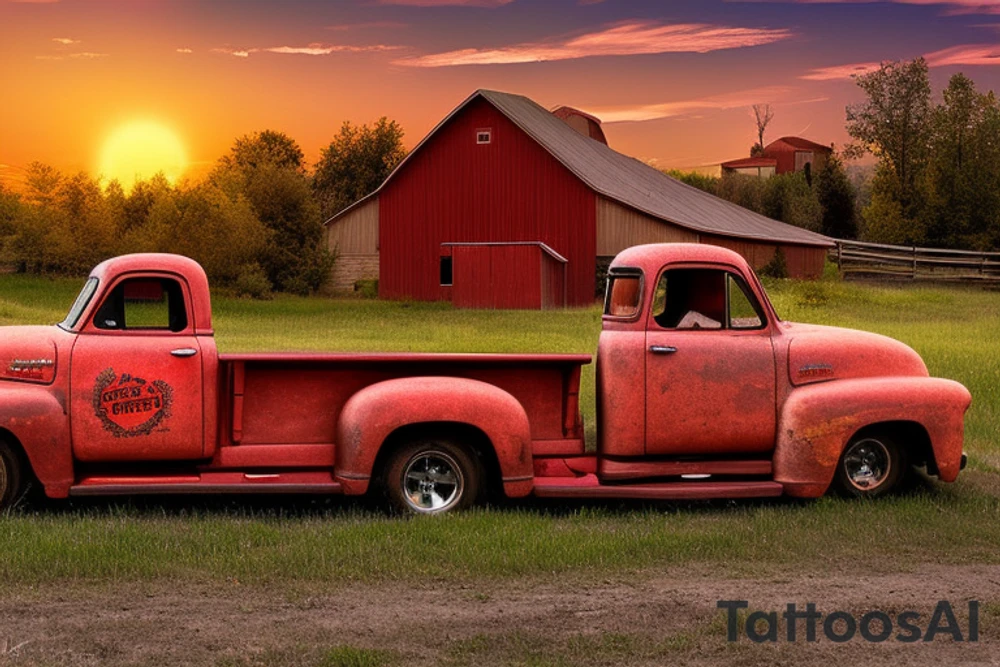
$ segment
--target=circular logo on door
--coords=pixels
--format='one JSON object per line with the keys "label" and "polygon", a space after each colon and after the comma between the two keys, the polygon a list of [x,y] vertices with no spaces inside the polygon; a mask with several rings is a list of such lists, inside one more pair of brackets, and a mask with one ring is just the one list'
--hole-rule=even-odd
{"label": "circular logo on door", "polygon": [[148,435],[166,419],[170,417],[173,390],[167,383],[161,380],[148,381],[142,378],[125,373],[118,375],[111,367],[97,375],[93,398],[94,411],[106,430],[116,437],[129,437]]}

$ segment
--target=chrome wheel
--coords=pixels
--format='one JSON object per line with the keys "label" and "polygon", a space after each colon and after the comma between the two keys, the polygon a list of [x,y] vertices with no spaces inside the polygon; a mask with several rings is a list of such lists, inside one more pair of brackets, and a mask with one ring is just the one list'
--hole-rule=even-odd
{"label": "chrome wheel", "polygon": [[443,451],[431,450],[421,452],[412,457],[407,463],[402,476],[403,497],[411,509],[420,513],[434,513],[446,511],[460,501],[465,487],[465,480],[460,466],[453,457]]}
{"label": "chrome wheel", "polygon": [[872,438],[865,438],[851,444],[849,448],[844,454],[842,463],[848,482],[856,489],[863,492],[871,491],[881,486],[889,477],[892,470],[892,458],[886,445],[879,440]]}

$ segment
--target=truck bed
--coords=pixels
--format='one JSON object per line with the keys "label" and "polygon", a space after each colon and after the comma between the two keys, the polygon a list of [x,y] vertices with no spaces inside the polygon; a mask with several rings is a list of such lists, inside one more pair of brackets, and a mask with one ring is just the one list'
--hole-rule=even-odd
{"label": "truck bed", "polygon": [[373,354],[254,353],[219,355],[220,417],[220,448],[287,445],[333,446],[337,420],[346,401],[361,389],[381,381],[416,376],[437,376],[469,378],[494,385],[513,395],[524,408],[530,421],[533,440],[546,441],[583,438],[578,406],[580,367],[591,362],[591,355],[555,354],[423,354],[401,353]]}

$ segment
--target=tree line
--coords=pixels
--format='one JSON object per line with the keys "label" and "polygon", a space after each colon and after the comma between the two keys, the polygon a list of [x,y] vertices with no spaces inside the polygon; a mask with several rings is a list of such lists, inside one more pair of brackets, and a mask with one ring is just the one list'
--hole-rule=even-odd
{"label": "tree line", "polygon": [[402,128],[384,117],[370,126],[344,123],[312,169],[308,169],[300,146],[284,133],[267,129],[238,138],[203,181],[171,184],[162,174],[136,183],[128,193],[116,180],[105,185],[87,173],[66,174],[37,161],[27,166],[23,186],[16,191],[0,186],[0,262],[19,272],[81,275],[107,257],[134,252],[171,252],[187,255],[201,263],[213,284],[250,296],[263,297],[275,290],[305,295],[321,288],[336,259],[323,242],[323,221],[376,188],[404,157]]}
{"label": "tree line", "polygon": [[[733,173],[714,178],[692,173],[670,172],[673,177],[769,217],[836,238],[981,251],[1000,250],[1000,106],[993,92],[980,92],[972,80],[960,72],[951,77],[938,102],[933,101],[927,63],[919,57],[911,61],[885,61],[877,70],[854,77],[865,99],[846,108],[846,128],[853,141],[814,174],[788,173],[765,179]],[[868,177],[857,183],[846,172],[843,161],[872,156],[876,164]],[[750,155],[762,152],[764,130],[773,117],[769,106],[754,105],[758,139]]]}

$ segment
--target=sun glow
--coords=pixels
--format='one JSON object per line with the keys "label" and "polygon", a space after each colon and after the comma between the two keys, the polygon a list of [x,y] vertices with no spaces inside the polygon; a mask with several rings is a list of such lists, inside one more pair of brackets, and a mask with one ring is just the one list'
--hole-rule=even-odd
{"label": "sun glow", "polygon": [[135,121],[117,128],[105,141],[100,155],[99,172],[107,180],[118,180],[127,191],[138,181],[148,179],[161,171],[170,183],[174,183],[181,177],[188,165],[186,153],[182,142],[175,132],[159,123],[148,121]]}

